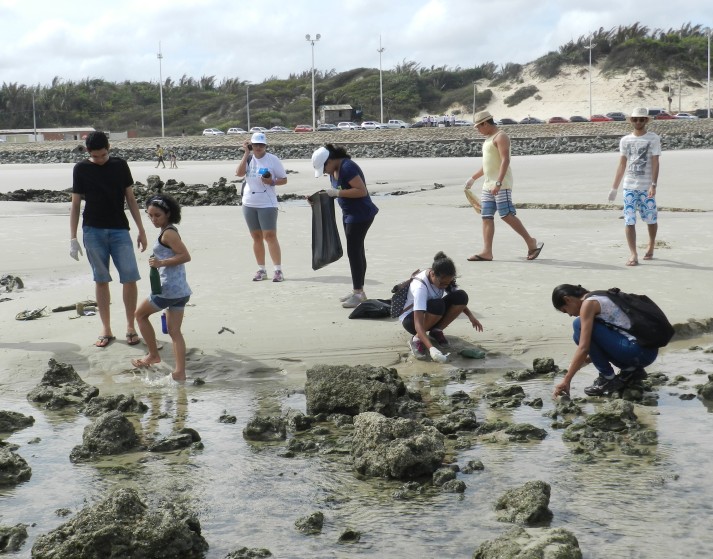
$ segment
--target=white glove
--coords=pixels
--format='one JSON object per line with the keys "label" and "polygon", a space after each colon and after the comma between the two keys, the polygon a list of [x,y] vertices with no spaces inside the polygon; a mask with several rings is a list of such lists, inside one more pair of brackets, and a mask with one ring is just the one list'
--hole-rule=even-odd
{"label": "white glove", "polygon": [[473,185],[475,181],[471,176],[465,183],[465,188],[470,189]]}
{"label": "white glove", "polygon": [[79,243],[77,239],[73,238],[70,242],[70,256],[74,259],[78,261],[79,260],[78,255],[83,255],[83,252]]}
{"label": "white glove", "polygon": [[614,188],[612,188],[608,196],[608,200],[610,203],[615,201],[617,195],[618,189]]}
{"label": "white glove", "polygon": [[330,197],[334,198],[338,197],[339,191],[338,189],[332,188],[328,188],[326,192]]}
{"label": "white glove", "polygon": [[440,363],[444,363],[447,361],[448,355],[444,355],[438,348],[432,346],[429,350],[430,356],[433,361]]}

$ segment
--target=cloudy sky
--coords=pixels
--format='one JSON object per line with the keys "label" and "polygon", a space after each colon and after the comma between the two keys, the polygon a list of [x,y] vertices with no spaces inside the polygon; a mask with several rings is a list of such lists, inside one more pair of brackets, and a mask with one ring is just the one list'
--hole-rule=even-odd
{"label": "cloudy sky", "polygon": [[379,66],[380,36],[384,71],[408,60],[427,66],[471,67],[486,63],[528,62],[568,41],[600,28],[609,29],[638,22],[652,29],[676,29],[687,23],[713,26],[713,3],[699,0],[651,0],[647,2],[628,0],[355,0],[265,0],[250,2],[239,0],[110,0],[103,2],[56,0],[0,0],[0,82],[47,85],[57,76],[65,80],[100,78],[112,81],[159,81],[158,48],[161,41],[163,78],[215,76],[217,83],[225,77],[260,82],[272,76],[283,78],[310,70],[312,49],[304,35],[322,35],[314,47],[315,69],[322,71]]}

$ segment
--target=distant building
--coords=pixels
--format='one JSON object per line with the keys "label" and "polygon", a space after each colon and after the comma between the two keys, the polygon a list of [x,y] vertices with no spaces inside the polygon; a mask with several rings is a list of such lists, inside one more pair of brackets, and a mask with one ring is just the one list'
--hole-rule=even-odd
{"label": "distant building", "polygon": [[47,128],[27,129],[14,129],[0,130],[0,137],[5,139],[7,143],[26,143],[30,142],[76,140],[84,140],[89,133],[96,130],[92,127],[75,127],[73,128]]}
{"label": "distant building", "polygon": [[336,124],[343,121],[349,121],[353,120],[354,110],[351,105],[325,105],[319,107],[319,119],[321,123],[328,124]]}

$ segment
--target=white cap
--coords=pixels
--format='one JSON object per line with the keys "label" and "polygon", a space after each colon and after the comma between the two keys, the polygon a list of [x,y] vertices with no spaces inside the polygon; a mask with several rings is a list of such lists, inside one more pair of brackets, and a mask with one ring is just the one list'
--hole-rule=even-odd
{"label": "white cap", "polygon": [[324,173],[324,166],[329,156],[329,151],[324,147],[319,147],[312,155],[312,164],[315,171],[315,178],[321,177]]}
{"label": "white cap", "polygon": [[267,144],[267,140],[265,134],[261,132],[257,132],[252,135],[251,139],[251,143],[256,144]]}

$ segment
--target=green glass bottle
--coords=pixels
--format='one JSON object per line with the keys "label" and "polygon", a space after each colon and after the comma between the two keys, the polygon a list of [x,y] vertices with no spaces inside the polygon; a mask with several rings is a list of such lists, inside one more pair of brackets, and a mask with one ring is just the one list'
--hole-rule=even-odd
{"label": "green glass bottle", "polygon": [[150,269],[150,275],[151,293],[155,295],[161,294],[162,292],[160,277],[158,268],[152,267]]}

